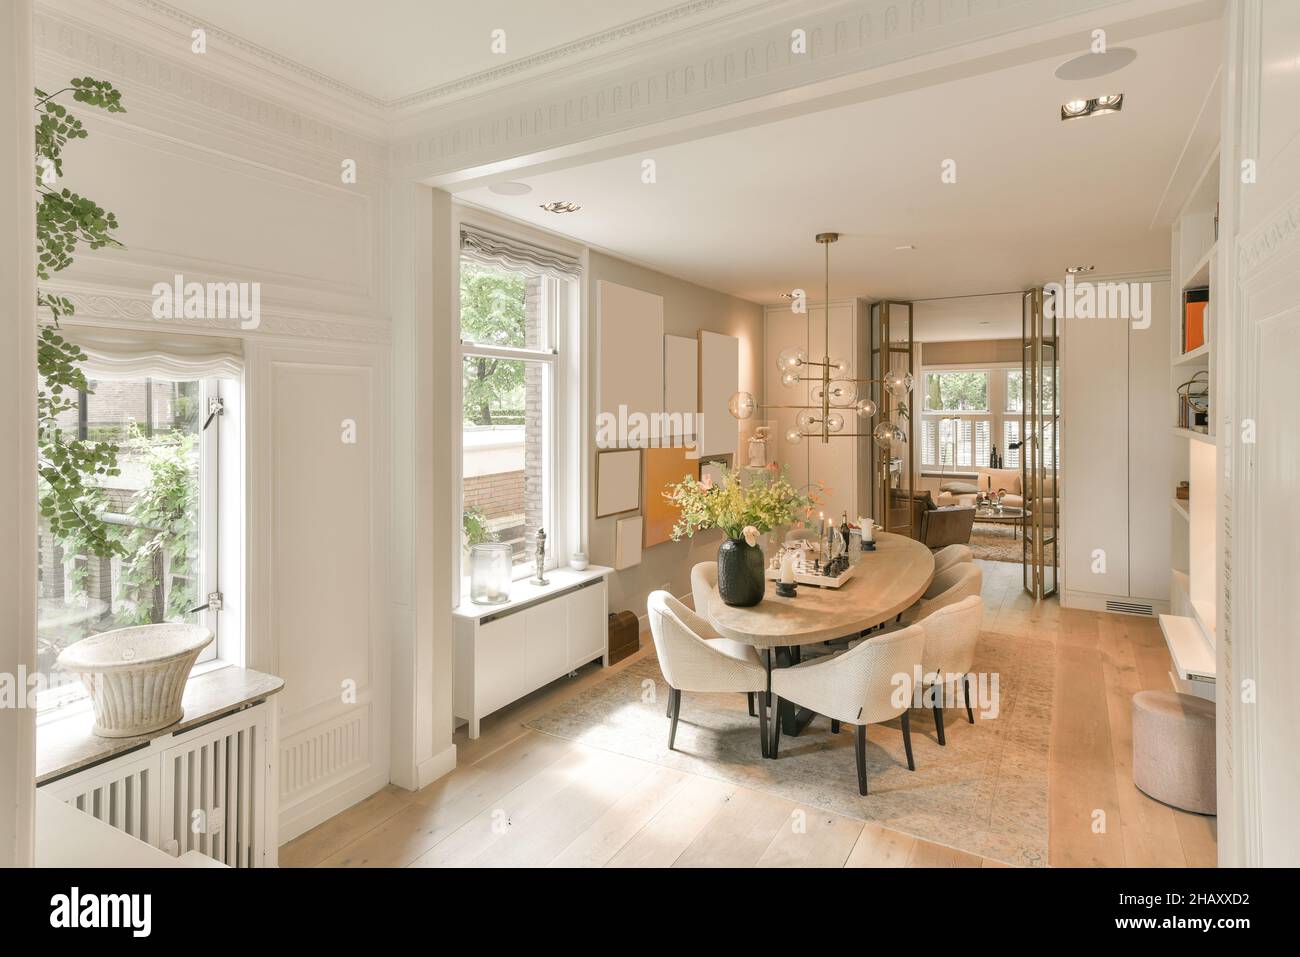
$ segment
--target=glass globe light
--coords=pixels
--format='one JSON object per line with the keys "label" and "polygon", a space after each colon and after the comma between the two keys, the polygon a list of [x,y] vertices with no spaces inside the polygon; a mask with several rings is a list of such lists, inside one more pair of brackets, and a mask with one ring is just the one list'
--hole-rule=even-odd
{"label": "glass globe light", "polygon": [[893,444],[895,428],[891,422],[881,422],[875,426],[872,433],[873,439],[878,445],[887,448]]}
{"label": "glass globe light", "polygon": [[892,369],[884,377],[885,388],[895,397],[902,397],[911,391],[913,387],[913,378],[911,374]]}
{"label": "glass globe light", "polygon": [[831,404],[842,407],[847,407],[853,404],[857,396],[856,384],[848,380],[833,380],[830,384],[830,390]]}
{"label": "glass globe light", "polygon": [[751,393],[744,391],[733,393],[728,403],[728,408],[733,417],[740,419],[747,419],[753,415],[757,407],[755,399]]}
{"label": "glass globe light", "polygon": [[875,402],[869,398],[863,398],[857,402],[855,407],[857,415],[865,419],[873,417],[877,411],[877,406]]}
{"label": "glass globe light", "polygon": [[796,428],[789,428],[784,434],[786,442],[792,445],[797,445],[801,443],[804,437],[800,429]]}
{"label": "glass globe light", "polygon": [[799,412],[796,416],[796,424],[800,430],[806,431],[815,425],[818,421],[809,411],[805,410]]}
{"label": "glass globe light", "polygon": [[796,347],[788,347],[779,354],[777,361],[778,368],[783,371],[793,370],[802,367],[808,360],[807,352]]}
{"label": "glass globe light", "polygon": [[784,372],[781,378],[782,384],[788,387],[797,385],[801,379],[798,371],[790,370]]}
{"label": "glass globe light", "polygon": [[842,358],[832,359],[830,364],[832,371],[842,375],[847,374],[850,370],[851,366],[848,360]]}
{"label": "glass globe light", "polygon": [[837,412],[830,412],[826,418],[826,426],[828,431],[834,433],[840,432],[844,426],[844,416]]}

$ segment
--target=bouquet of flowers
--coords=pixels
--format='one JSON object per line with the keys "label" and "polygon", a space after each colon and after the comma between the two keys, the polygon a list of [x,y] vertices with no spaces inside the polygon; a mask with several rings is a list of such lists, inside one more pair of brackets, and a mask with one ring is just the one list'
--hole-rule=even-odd
{"label": "bouquet of flowers", "polygon": [[784,472],[765,471],[756,476],[745,478],[723,467],[720,481],[715,482],[711,475],[699,480],[689,476],[666,489],[663,496],[680,509],[681,514],[671,533],[673,541],[692,536],[697,531],[720,527],[730,539],[745,539],[748,544],[755,545],[759,535],[805,516],[816,505],[816,489],[810,494],[803,494],[792,486]]}

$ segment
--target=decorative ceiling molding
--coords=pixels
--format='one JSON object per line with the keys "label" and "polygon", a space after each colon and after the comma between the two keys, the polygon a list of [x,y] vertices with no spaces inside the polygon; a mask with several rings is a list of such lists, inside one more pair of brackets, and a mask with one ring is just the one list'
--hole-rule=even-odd
{"label": "decorative ceiling molding", "polygon": [[1245,279],[1260,271],[1268,262],[1280,254],[1292,244],[1300,234],[1300,196],[1299,194],[1269,219],[1238,240],[1239,266],[1241,278]]}
{"label": "decorative ceiling molding", "polygon": [[[861,0],[795,12],[787,5],[757,28],[720,39],[710,31],[708,42],[676,45],[665,54],[635,65],[606,63],[601,71],[588,70],[581,76],[538,80],[522,96],[518,86],[484,93],[470,101],[453,103],[427,117],[435,123],[394,139],[392,167],[425,178],[471,169],[712,109],[740,104],[920,58],[977,41],[986,41],[1072,18],[1091,23],[1104,8],[1130,5],[1124,0]],[[805,31],[808,52],[797,55],[790,49],[793,29]]]}
{"label": "decorative ceiling molding", "polygon": [[129,0],[153,15],[175,22],[188,30],[201,28],[214,38],[249,55],[322,87],[384,111],[392,111],[425,105],[544,68],[617,42],[641,36],[658,29],[678,24],[732,5],[737,0],[689,0],[676,6],[492,68],[422,90],[389,99],[382,98],[339,80],[182,10],[163,0]]}

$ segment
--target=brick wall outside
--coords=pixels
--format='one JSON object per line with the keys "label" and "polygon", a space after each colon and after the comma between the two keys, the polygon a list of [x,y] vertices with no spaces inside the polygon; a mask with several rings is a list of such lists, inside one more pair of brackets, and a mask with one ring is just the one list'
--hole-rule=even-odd
{"label": "brick wall outside", "polygon": [[488,519],[525,514],[525,489],[524,470],[468,477],[464,481],[464,508],[469,509],[479,509]]}

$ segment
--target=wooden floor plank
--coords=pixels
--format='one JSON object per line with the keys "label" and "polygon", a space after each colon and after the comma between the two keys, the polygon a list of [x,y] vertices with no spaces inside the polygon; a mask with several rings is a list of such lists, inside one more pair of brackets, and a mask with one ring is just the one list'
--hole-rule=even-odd
{"label": "wooden floor plank", "polygon": [[389,784],[379,791],[326,821],[280,848],[278,865],[285,868],[317,866],[337,852],[406,808],[414,798],[413,793]]}
{"label": "wooden floor plank", "polygon": [[979,868],[983,862],[981,857],[949,847],[918,839],[914,844],[906,866],[910,867],[939,868]]}
{"label": "wooden floor plank", "polygon": [[734,785],[708,778],[692,775],[686,786],[676,793],[608,862],[610,867],[669,867],[675,862],[738,788]]}
{"label": "wooden floor plank", "polygon": [[814,808],[801,807],[804,817],[797,827],[789,825],[780,828],[756,864],[760,867],[799,867],[812,868],[843,867],[854,847],[864,827],[864,822]]}
{"label": "wooden floor plank", "polygon": [[674,863],[674,867],[754,867],[781,828],[791,827],[796,806],[793,802],[747,788],[740,788],[706,825]]}
{"label": "wooden floor plank", "polygon": [[602,867],[676,795],[690,780],[691,775],[666,767],[659,767],[630,789],[550,862],[550,866],[565,867]]}
{"label": "wooden floor plank", "polygon": [[864,827],[844,866],[855,868],[880,867],[905,867],[917,839],[901,832],[884,828],[869,822]]}

